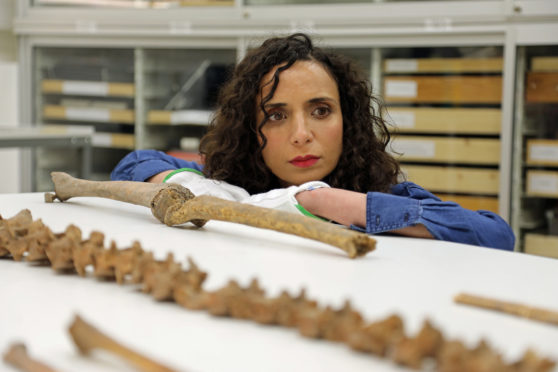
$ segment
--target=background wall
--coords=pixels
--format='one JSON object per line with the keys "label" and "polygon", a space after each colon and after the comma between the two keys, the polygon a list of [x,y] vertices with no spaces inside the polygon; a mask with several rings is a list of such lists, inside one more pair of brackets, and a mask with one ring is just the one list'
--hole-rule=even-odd
{"label": "background wall", "polygon": [[[18,126],[18,89],[17,80],[18,76],[17,55],[17,39],[12,31],[12,23],[15,13],[15,0],[0,0],[0,126],[5,126],[14,127]],[[20,159],[20,150],[12,149],[0,149],[0,189],[0,193],[20,192],[20,171],[19,167]]]}

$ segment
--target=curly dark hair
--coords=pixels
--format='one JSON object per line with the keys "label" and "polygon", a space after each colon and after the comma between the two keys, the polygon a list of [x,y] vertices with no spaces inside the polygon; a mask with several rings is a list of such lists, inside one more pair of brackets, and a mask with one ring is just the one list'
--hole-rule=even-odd
{"label": "curly dark hair", "polygon": [[[244,188],[251,194],[264,192],[280,187],[279,180],[265,164],[261,153],[267,142],[261,130],[269,118],[263,106],[272,98],[278,84],[280,73],[300,60],[319,62],[334,78],[338,86],[343,120],[343,150],[336,168],[322,180],[331,186],[360,192],[375,191],[387,192],[396,182],[400,171],[398,162],[385,150],[390,140],[390,134],[381,114],[383,105],[377,97],[373,96],[370,82],[354,62],[340,54],[314,46],[310,38],[301,32],[285,37],[274,37],[267,40],[258,48],[251,50],[233,71],[232,76],[220,91],[217,110],[200,144],[200,152],[205,160],[204,174],[211,178],[225,181]],[[261,89],[262,78],[277,65],[282,65],[274,74],[270,93],[261,99],[260,108],[257,104]],[[257,110],[261,110],[266,114],[261,122],[257,123]],[[258,141],[258,135],[262,137],[262,142]]]}

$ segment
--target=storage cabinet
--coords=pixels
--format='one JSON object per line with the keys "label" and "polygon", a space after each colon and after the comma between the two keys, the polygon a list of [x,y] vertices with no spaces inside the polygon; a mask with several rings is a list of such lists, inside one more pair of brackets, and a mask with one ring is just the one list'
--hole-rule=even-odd
{"label": "storage cabinet", "polygon": [[[152,148],[165,151],[173,151],[173,155],[198,160],[196,156],[197,139],[202,135],[208,123],[216,101],[218,91],[236,58],[236,49],[169,49],[109,48],[65,48],[37,47],[34,51],[35,90],[36,100],[35,121],[44,124],[73,124],[94,126],[96,132],[93,138],[94,163],[92,178],[108,181],[110,171],[126,153],[137,148]],[[43,191],[51,189],[49,174],[51,170],[65,170],[71,173],[79,173],[75,168],[80,164],[71,161],[72,157],[58,150],[42,150],[37,153],[36,189]]]}
{"label": "storage cabinet", "polygon": [[[93,126],[96,132],[93,138],[93,178],[104,179],[116,162],[130,150],[135,148],[134,132],[135,120],[135,91],[134,50],[130,48],[79,48],[57,47],[38,47],[33,50],[35,93],[35,100],[34,122],[45,124],[65,124]],[[73,161],[76,157],[60,149],[41,149],[36,152],[36,189],[43,191],[51,188],[49,173],[54,170],[61,170],[75,174],[81,173],[76,169],[80,163]]]}
{"label": "storage cabinet", "polygon": [[388,107],[388,114],[394,126],[394,138],[391,151],[399,157],[408,179],[429,189],[443,200],[452,200],[469,209],[484,209],[499,212],[499,166],[501,158],[501,144],[500,137],[501,127],[502,75],[503,67],[502,48],[497,46],[479,47],[391,49],[383,49],[383,95]]}
{"label": "storage cabinet", "polygon": [[516,108],[518,133],[516,147],[521,150],[521,160],[517,172],[524,181],[516,193],[518,216],[515,226],[524,252],[558,258],[558,45],[554,46],[534,46],[520,47],[518,51],[518,79],[520,93]]}
{"label": "storage cabinet", "polygon": [[226,79],[236,60],[236,49],[156,49],[150,48],[144,50],[142,54],[143,63],[142,78],[143,83],[140,98],[144,103],[145,136],[140,148],[157,148],[163,150],[174,150],[174,155],[180,155],[176,150],[191,153],[183,155],[190,156],[197,152],[196,140],[203,134],[210,120],[212,112],[215,106],[219,89]]}

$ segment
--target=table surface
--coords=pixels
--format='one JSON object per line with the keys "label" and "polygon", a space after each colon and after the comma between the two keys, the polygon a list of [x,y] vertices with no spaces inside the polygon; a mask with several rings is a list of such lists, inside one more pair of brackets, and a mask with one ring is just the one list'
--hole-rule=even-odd
{"label": "table surface", "polygon": [[[137,240],[160,260],[170,252],[186,266],[186,257],[191,256],[209,275],[204,289],[217,289],[234,278],[243,286],[256,276],[269,295],[278,295],[283,289],[295,294],[302,288],[322,305],[340,307],[347,298],[367,321],[379,320],[395,312],[403,317],[408,334],[414,334],[428,317],[449,339],[460,339],[472,346],[484,338],[510,361],[519,358],[527,347],[558,361],[558,327],[500,313],[455,304],[452,300],[457,293],[466,292],[558,310],[558,260],[447,242],[384,236],[377,236],[377,249],[363,258],[350,260],[342,251],[322,243],[274,232],[228,223],[211,221],[199,230],[190,225],[168,227],[158,222],[147,208],[99,198],[76,198],[64,203],[45,204],[41,193],[0,195],[0,214],[7,219],[26,207],[55,232],[62,232],[71,222],[81,228],[86,237],[93,229],[105,232],[105,247],[113,239],[121,249]],[[0,351],[4,352],[12,341],[20,340],[26,344],[31,355],[62,371],[134,371],[119,360],[101,352],[87,358],[79,356],[68,335],[67,328],[76,313],[121,342],[181,371],[381,371],[404,370],[387,360],[353,351],[344,344],[303,338],[293,329],[259,325],[248,321],[214,317],[205,312],[187,310],[172,302],[158,303],[133,285],[124,285],[57,273],[48,267],[35,267],[28,263],[0,259],[0,292],[3,296],[0,308]]]}

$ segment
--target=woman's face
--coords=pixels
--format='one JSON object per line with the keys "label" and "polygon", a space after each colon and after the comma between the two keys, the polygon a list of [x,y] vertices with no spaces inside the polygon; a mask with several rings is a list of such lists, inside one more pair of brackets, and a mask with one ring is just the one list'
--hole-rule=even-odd
{"label": "woman's face", "polygon": [[[339,160],[342,150],[343,121],[337,84],[322,65],[314,61],[297,61],[288,69],[280,73],[278,86],[272,98],[264,106],[271,116],[261,130],[268,141],[262,151],[264,162],[270,170],[281,182],[283,186],[298,185],[309,181],[320,180],[333,171]],[[267,84],[273,77],[276,67],[263,77],[261,84],[263,98],[270,92],[272,84]],[[259,109],[261,101],[257,101],[258,109],[257,119],[260,123],[264,118],[264,112]]]}

